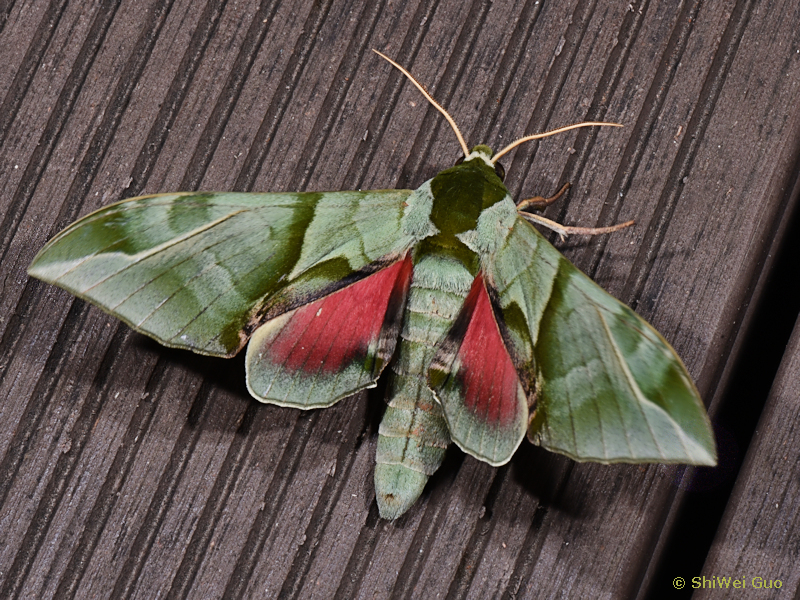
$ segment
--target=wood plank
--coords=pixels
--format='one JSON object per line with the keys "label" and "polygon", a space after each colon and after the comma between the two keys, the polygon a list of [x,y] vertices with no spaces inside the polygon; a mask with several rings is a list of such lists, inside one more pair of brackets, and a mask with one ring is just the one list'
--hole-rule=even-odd
{"label": "wood plank", "polygon": [[732,494],[729,504],[699,579],[689,583],[697,588],[696,598],[718,598],[729,597],[733,583],[722,578],[730,577],[741,581],[741,592],[771,598],[796,596],[800,585],[800,563],[797,550],[800,546],[800,528],[797,523],[800,512],[800,481],[797,476],[800,465],[800,405],[798,401],[798,382],[800,378],[800,318],[796,325]]}
{"label": "wood plank", "polygon": [[660,541],[669,536],[669,516],[679,499],[675,467],[579,464],[525,444],[508,466],[495,470],[453,449],[418,504],[396,523],[379,520],[371,481],[381,397],[361,394],[327,410],[308,413],[259,405],[243,389],[243,360],[221,361],[162,348],[82,302],[25,276],[25,269],[43,242],[73,219],[125,196],[179,189],[293,190],[416,187],[459,155],[454,136],[417,92],[370,50],[377,47],[407,66],[455,116],[468,140],[499,146],[518,136],[585,119],[622,121],[623,130],[583,130],[520,148],[505,161],[510,191],[520,197],[553,192],[564,180],[574,183],[569,197],[546,213],[559,221],[590,226],[635,218],[638,226],[615,236],[560,244],[570,259],[654,324],[676,348],[708,400],[724,388],[765,258],[780,244],[778,224],[793,208],[778,191],[791,183],[800,123],[799,14],[794,2],[621,3],[474,0],[467,5],[421,0],[399,3],[341,0],[297,4],[278,0],[60,3],[30,0],[11,4],[0,34],[2,106],[12,108],[0,121],[0,257],[0,585],[2,597],[155,597],[493,597],[629,597],[647,593]]}

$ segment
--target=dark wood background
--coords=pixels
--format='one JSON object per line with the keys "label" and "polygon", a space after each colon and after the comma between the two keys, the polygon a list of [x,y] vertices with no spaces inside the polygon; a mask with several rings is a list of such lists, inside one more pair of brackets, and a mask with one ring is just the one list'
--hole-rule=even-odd
{"label": "dark wood background", "polygon": [[[800,5],[795,1],[714,0],[606,2],[591,0],[373,0],[262,0],[0,0],[0,597],[565,598],[687,597],[694,577],[745,577],[748,597],[795,597],[800,587],[800,341],[800,210]],[[510,464],[497,470],[453,450],[417,505],[396,523],[377,518],[372,477],[381,396],[361,394],[324,411],[302,412],[260,405],[245,393],[243,361],[209,359],[163,348],[66,293],[27,277],[25,268],[47,239],[74,219],[113,201],[144,193],[195,189],[268,191],[416,187],[459,156],[456,140],[441,118],[372,48],[378,48],[408,67],[455,116],[470,144],[504,145],[515,137],[586,119],[621,122],[624,129],[581,130],[522,147],[505,160],[508,187],[516,197],[553,193],[564,180],[574,184],[566,200],[547,209],[551,218],[585,227],[636,218],[637,227],[599,239],[572,238],[560,247],[578,266],[653,323],[681,354],[708,405],[718,433],[720,467],[698,471],[672,466],[579,464],[524,443]],[[752,577],[781,580],[781,590],[752,590]],[[730,591],[706,588],[700,597],[729,597]],[[688,585],[679,593],[671,581],[680,575]]]}

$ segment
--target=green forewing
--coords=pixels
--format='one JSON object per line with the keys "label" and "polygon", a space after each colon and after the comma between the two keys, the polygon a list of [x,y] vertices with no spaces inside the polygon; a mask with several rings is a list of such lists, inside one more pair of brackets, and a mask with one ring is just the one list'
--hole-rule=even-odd
{"label": "green forewing", "polygon": [[717,460],[710,425],[698,393],[677,354],[649,324],[594,283],[565,258],[520,217],[487,264],[487,279],[495,287],[503,315],[506,340],[519,372],[536,378],[536,408],[527,431],[531,441],[579,460],[607,462],[680,462],[713,466]]}
{"label": "green forewing", "polygon": [[57,285],[93,303],[164,344],[213,355],[230,356],[240,351],[253,329],[262,322],[337,289],[402,256],[415,240],[404,232],[402,222],[410,190],[385,190],[364,192],[300,193],[177,193],[133,198],[96,211],[62,231],[41,250],[28,270],[31,275]]}

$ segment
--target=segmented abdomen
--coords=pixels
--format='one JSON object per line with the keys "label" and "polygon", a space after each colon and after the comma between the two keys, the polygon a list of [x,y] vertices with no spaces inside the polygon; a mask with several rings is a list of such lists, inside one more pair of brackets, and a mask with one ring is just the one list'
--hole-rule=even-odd
{"label": "segmented abdomen", "polygon": [[381,515],[385,518],[393,519],[405,512],[419,497],[427,480],[440,466],[450,438],[441,407],[435,400],[427,384],[428,369],[439,341],[449,330],[475,277],[459,262],[447,257],[430,254],[421,258],[415,266],[396,357],[390,365],[391,371],[388,392],[388,406],[380,426],[376,462],[375,480],[377,500]]}

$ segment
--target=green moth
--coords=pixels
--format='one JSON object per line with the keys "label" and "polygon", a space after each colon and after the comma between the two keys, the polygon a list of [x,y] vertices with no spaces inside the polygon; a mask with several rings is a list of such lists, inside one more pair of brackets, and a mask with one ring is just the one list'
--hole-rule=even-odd
{"label": "green moth", "polygon": [[388,405],[379,430],[375,487],[381,517],[395,519],[411,507],[441,463],[451,440],[470,455],[495,466],[508,462],[526,433],[532,442],[580,461],[716,464],[716,452],[710,424],[697,391],[676,352],[649,324],[582,274],[527,221],[535,220],[561,233],[605,233],[629,224],[592,230],[564,227],[523,210],[537,203],[533,199],[516,205],[505,187],[497,158],[520,143],[549,134],[524,137],[496,154],[484,144],[469,150],[453,120],[401,66],[386,58],[410,79],[454,127],[464,158],[414,190],[345,191],[320,193],[173,193],[132,198],[94,212],[61,231],[35,257],[28,274],[68,290],[165,345],[220,357],[232,357],[246,345],[247,389],[258,401],[305,409],[326,407],[363,389],[373,387],[388,364]]}

